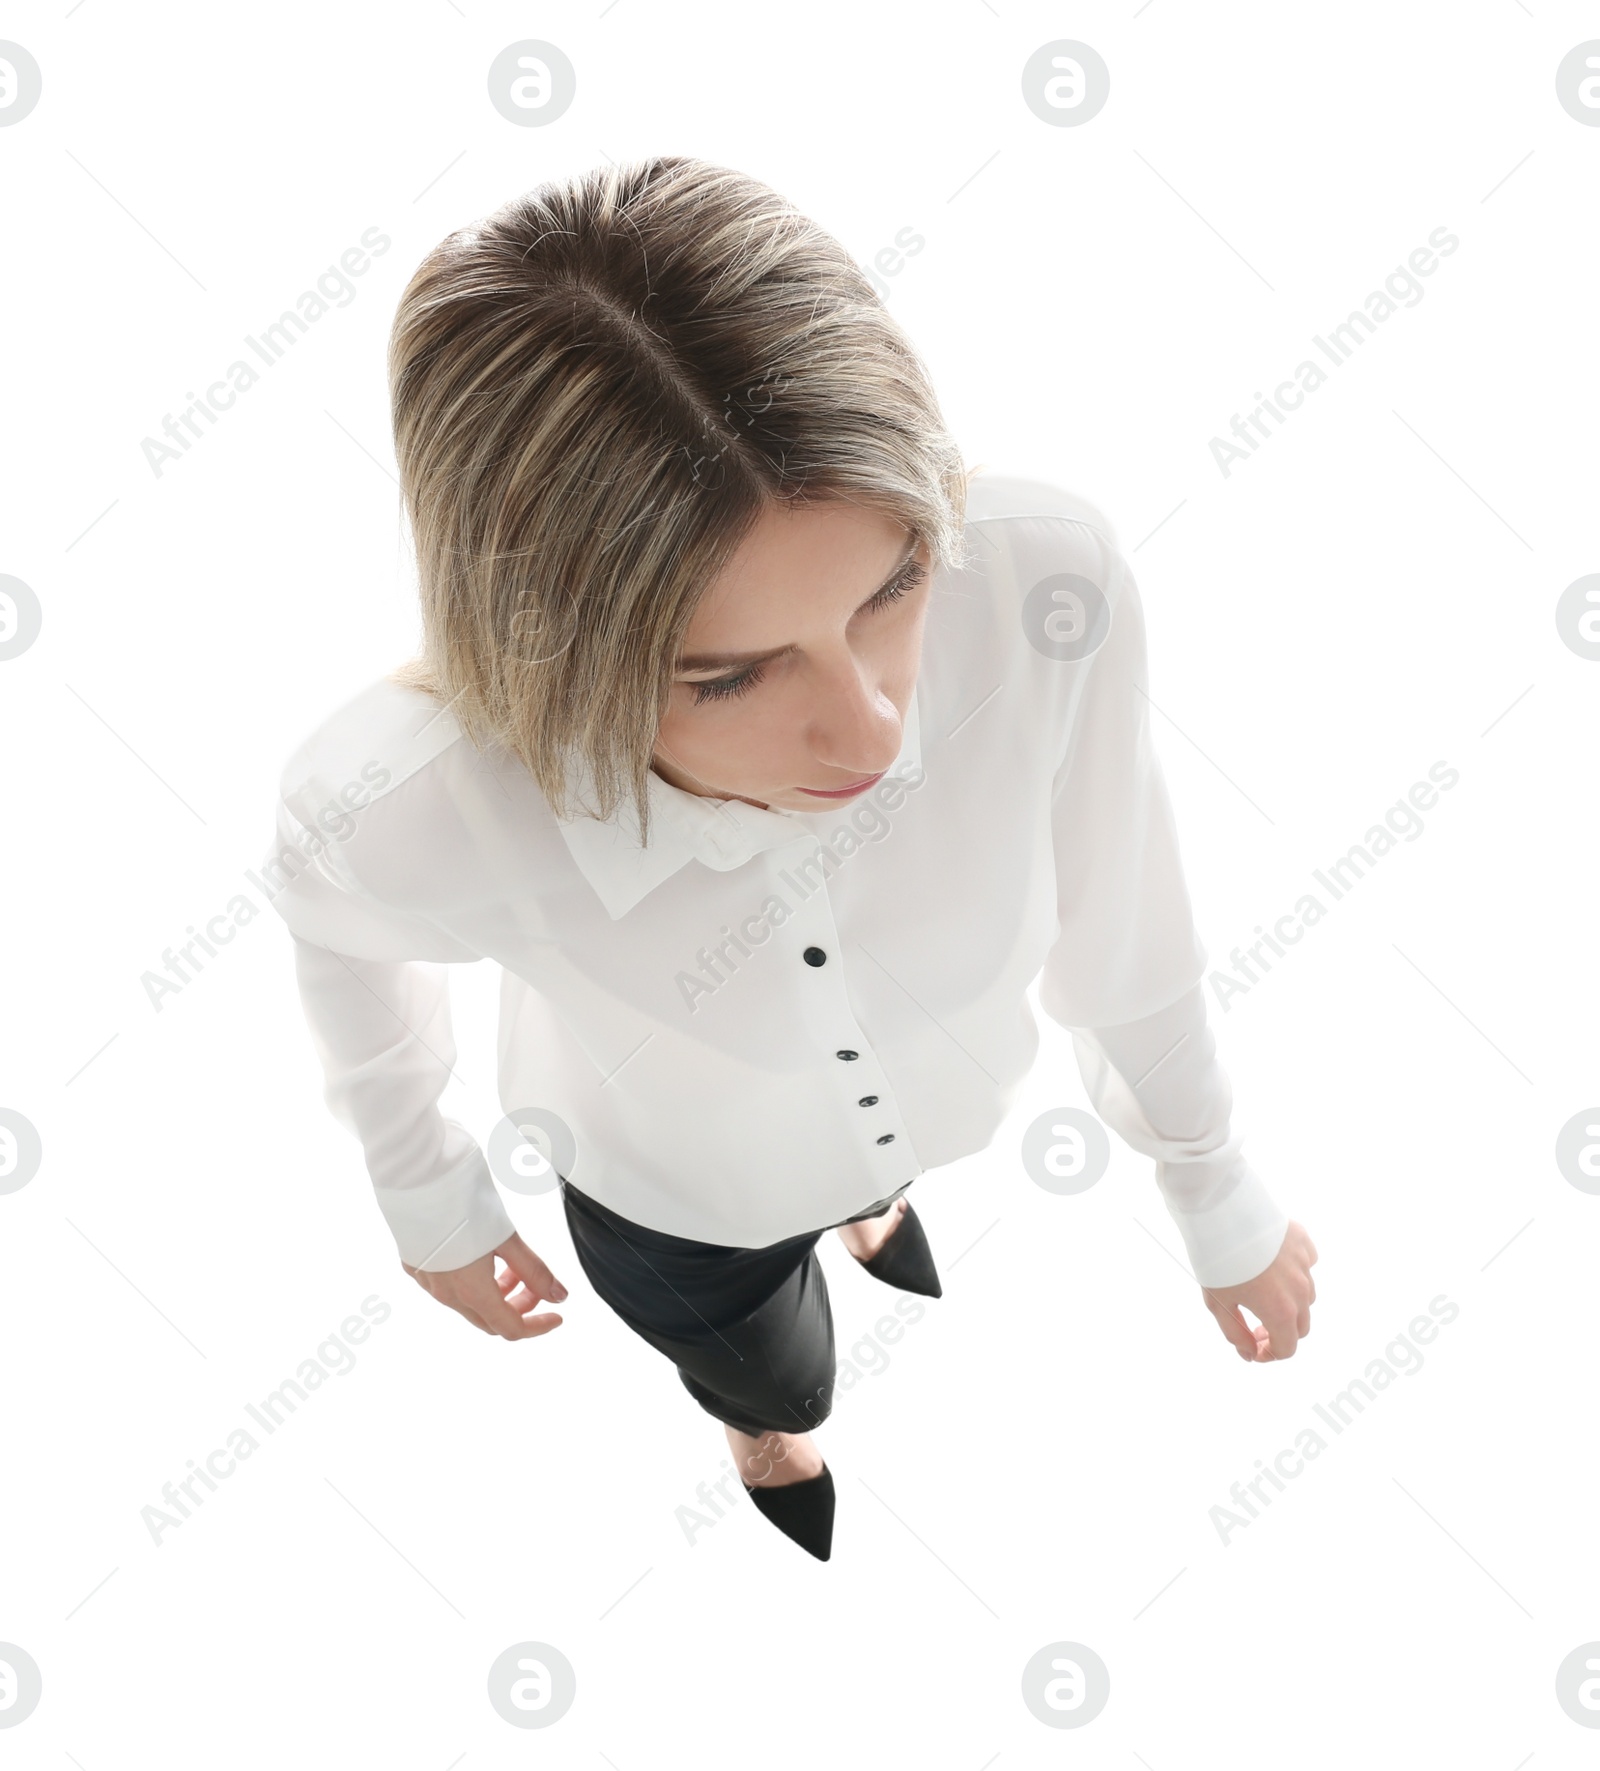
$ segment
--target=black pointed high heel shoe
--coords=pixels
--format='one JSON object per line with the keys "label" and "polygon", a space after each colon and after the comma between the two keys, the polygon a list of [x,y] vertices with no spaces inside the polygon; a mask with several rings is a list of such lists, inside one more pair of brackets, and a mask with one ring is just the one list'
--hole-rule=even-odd
{"label": "black pointed high heel shoe", "polygon": [[901,1220],[875,1254],[865,1261],[853,1256],[873,1276],[896,1288],[935,1298],[942,1297],[942,1288],[923,1225],[908,1199]]}
{"label": "black pointed high heel shoe", "polygon": [[780,1530],[816,1558],[826,1561],[830,1558],[835,1508],[835,1490],[831,1472],[825,1462],[820,1474],[813,1478],[778,1486],[741,1484],[757,1509]]}

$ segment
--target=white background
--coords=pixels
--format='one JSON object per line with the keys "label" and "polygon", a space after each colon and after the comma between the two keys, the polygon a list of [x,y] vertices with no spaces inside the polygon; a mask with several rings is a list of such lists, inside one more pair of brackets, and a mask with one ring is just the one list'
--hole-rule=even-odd
{"label": "white background", "polygon": [[[0,137],[5,369],[0,564],[42,602],[40,640],[0,669],[7,897],[0,1102],[39,1128],[41,1171],[0,1202],[4,1412],[0,1633],[41,1665],[44,1701],[3,1743],[14,1766],[380,1764],[650,1768],[710,1763],[983,1766],[1591,1765],[1600,1739],[1556,1703],[1557,1664],[1600,1632],[1594,1505],[1597,1199],[1558,1171],[1556,1133],[1597,1101],[1593,920],[1597,664],[1562,644],[1553,613],[1563,587],[1600,567],[1595,323],[1600,137],[1556,103],[1555,68],[1600,14],[1559,0],[1425,5],[748,5],[167,7],[13,5],[0,24],[44,69],[38,109]],[[413,649],[416,606],[388,437],[384,351],[395,298],[441,236],[545,178],[658,152],[691,152],[770,182],[869,263],[905,227],[923,236],[885,296],[929,366],[967,458],[1072,486],[1114,523],[1147,605],[1156,724],[1202,936],[1219,971],[1442,759],[1461,780],[1257,987],[1211,1010],[1252,1164],[1320,1250],[1312,1334],[1286,1363],[1247,1367],[1206,1313],[1144,1159],[1117,1143],[1108,1177],[1079,1198],[1045,1194],[1019,1165],[1021,1131],[1047,1108],[1086,1102],[1066,1034],[1049,1022],[1028,1091],[990,1149],[916,1183],[946,1293],[888,1350],[866,1340],[895,1300],[826,1239],[840,1351],[864,1371],[818,1436],[840,1488],[833,1561],[814,1563],[743,1504],[689,1542],[677,1511],[728,1468],[722,1432],[586,1285],[554,1197],[508,1200],[522,1232],[573,1290],[559,1331],[525,1343],[486,1338],[401,1272],[352,1139],[324,1110],[281,922],[266,911],[158,1013],[140,979],[241,889],[269,843],[278,767],[314,723]],[[393,248],[180,460],[152,473],[141,446],[372,226]],[[1252,458],[1223,476],[1209,447],[1441,226],[1460,246]],[[141,1518],[373,1293],[393,1309],[358,1355],[158,1546]],[[1211,1516],[1443,1293],[1460,1315],[1258,1518],[1223,1543]],[[574,105],[550,127],[516,128],[487,102],[489,62],[526,36],[557,42],[578,69]],[[522,1733],[486,1701],[490,1662],[526,1640],[553,1643],[576,1668],[577,1703],[553,1728]],[[1059,36],[1091,43],[1111,68],[1110,102],[1082,127],[1049,127],[1021,101],[1022,64]],[[1110,1669],[1110,1703],[1081,1731],[1044,1727],[1021,1701],[1023,1665],[1059,1640],[1089,1645]],[[493,1124],[494,967],[454,971],[460,1064],[443,1106],[482,1139]]]}

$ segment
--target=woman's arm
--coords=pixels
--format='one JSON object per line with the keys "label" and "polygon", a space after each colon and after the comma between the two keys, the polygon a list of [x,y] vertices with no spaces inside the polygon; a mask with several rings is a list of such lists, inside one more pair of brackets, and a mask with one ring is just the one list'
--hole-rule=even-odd
{"label": "woman's arm", "polygon": [[1091,658],[1058,666],[1083,675],[1062,700],[1073,712],[1053,784],[1052,821],[1060,929],[1040,975],[1040,1001],[1047,1015],[1072,1032],[1078,1064],[1096,1110],[1131,1146],[1157,1159],[1157,1183],[1186,1245],[1195,1277],[1207,1291],[1248,1283],[1272,1267],[1289,1239],[1290,1221],[1243,1158],[1230,1122],[1233,1097],[1206,1020],[1203,978],[1206,956],[1194,924],[1173,813],[1151,730],[1145,622],[1136,580],[1115,544],[1102,536],[1097,561],[1078,550],[1069,568],[1094,580],[1113,610],[1110,631]]}
{"label": "woman's arm", "polygon": [[360,892],[349,863],[350,826],[332,838],[315,836],[281,797],[277,815],[279,840],[263,871],[277,888],[270,902],[291,932],[301,1002],[324,1073],[329,1110],[360,1140],[376,1198],[405,1264],[424,1271],[450,1271],[476,1260],[516,1234],[477,1143],[461,1124],[443,1117],[437,1103],[456,1060],[446,963],[479,957],[432,925]]}
{"label": "woman's arm", "polygon": [[378,1204],[404,1263],[428,1272],[457,1269],[498,1247],[515,1233],[477,1142],[460,1124],[443,1116],[437,1102],[456,1060],[446,967],[425,961],[389,961],[355,958],[296,937],[293,944],[300,998],[325,1077],[324,1099],[335,1117],[359,1138]]}
{"label": "woman's arm", "polygon": [[1133,1148],[1156,1159],[1156,1180],[1167,1208],[1182,1235],[1195,1278],[1205,1287],[1226,1287],[1252,1279],[1267,1269],[1281,1248],[1290,1221],[1241,1154],[1242,1139],[1231,1131],[1232,1091],[1207,1020],[1204,986],[1197,983],[1171,1005],[1133,1023],[1072,1032],[1078,1066],[1096,1113]]}

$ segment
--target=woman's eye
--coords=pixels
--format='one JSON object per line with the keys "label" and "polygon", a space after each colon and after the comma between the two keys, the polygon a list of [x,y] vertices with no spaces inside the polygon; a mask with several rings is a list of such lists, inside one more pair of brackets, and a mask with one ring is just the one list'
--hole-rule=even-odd
{"label": "woman's eye", "polygon": [[927,569],[921,562],[914,562],[894,584],[885,587],[872,598],[866,606],[870,609],[876,610],[898,599],[920,583]]}
{"label": "woman's eye", "polygon": [[714,700],[740,695],[754,687],[762,678],[761,666],[752,666],[749,670],[736,677],[689,685],[694,689],[695,705],[701,705]]}
{"label": "woman's eye", "polygon": [[[694,705],[699,705],[744,694],[757,685],[763,678],[762,666],[757,665],[737,676],[688,685],[694,692]],[[907,569],[896,582],[883,588],[864,606],[867,610],[876,611],[902,597],[926,576],[927,568],[920,560]]]}

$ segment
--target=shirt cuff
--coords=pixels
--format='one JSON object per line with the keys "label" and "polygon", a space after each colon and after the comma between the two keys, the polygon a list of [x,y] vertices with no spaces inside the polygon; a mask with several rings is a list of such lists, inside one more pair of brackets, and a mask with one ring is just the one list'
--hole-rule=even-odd
{"label": "shirt cuff", "polygon": [[475,1144],[465,1159],[449,1172],[424,1185],[401,1188],[373,1188],[402,1260],[412,1267],[431,1272],[448,1271],[467,1266],[517,1233],[494,1184],[483,1149]]}
{"label": "shirt cuff", "polygon": [[1228,1287],[1257,1277],[1273,1263],[1286,1235],[1289,1219],[1245,1159],[1235,1151],[1215,1157],[1182,1162],[1158,1161],[1155,1176],[1169,1212],[1182,1235],[1195,1278],[1204,1287]]}

